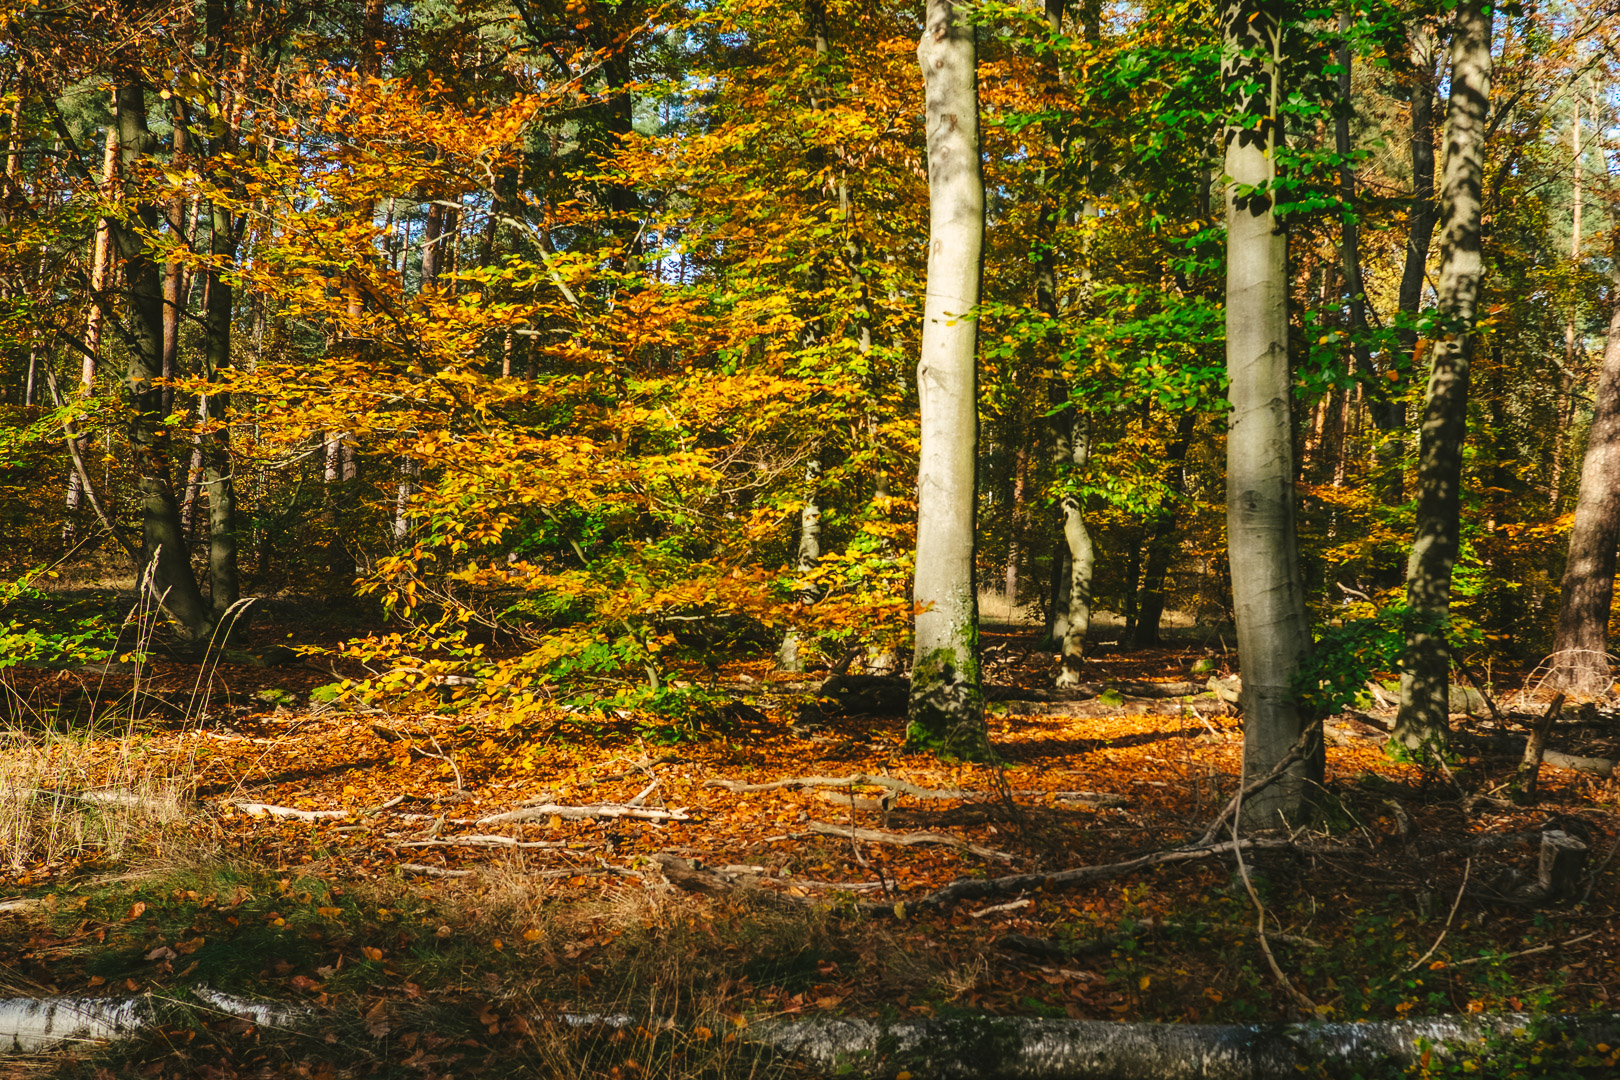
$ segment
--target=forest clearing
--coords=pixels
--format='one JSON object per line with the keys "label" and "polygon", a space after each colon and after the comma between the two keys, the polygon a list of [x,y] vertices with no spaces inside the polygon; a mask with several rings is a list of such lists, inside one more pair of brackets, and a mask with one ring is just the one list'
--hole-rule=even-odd
{"label": "forest clearing", "polygon": [[1620,6],[1251,0],[0,0],[0,1066],[0,1076],[791,1078],[1607,1077],[1620,1074],[1620,699],[1609,647],[1620,517]]}

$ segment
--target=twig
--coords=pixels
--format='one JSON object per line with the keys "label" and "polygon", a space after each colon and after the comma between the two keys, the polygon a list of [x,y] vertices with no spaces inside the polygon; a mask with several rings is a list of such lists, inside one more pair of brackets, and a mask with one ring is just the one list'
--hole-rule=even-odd
{"label": "twig", "polygon": [[1317,1004],[1296,987],[1281,968],[1272,951],[1265,929],[1266,909],[1253,886],[1241,853],[1241,847],[1238,843],[1238,825],[1240,818],[1243,790],[1239,790],[1235,812],[1230,827],[1234,845],[1234,853],[1241,879],[1257,911],[1256,932],[1261,949],[1275,978],[1288,996],[1308,1017],[1315,1017],[1317,1013]]}
{"label": "twig", "polygon": [[1444,926],[1439,936],[1427,952],[1405,970],[1407,972],[1414,971],[1425,963],[1436,951],[1447,935],[1451,926],[1465,892],[1471,868],[1471,857],[1465,861],[1465,870],[1461,884]]}
{"label": "twig", "polygon": [[1566,699],[1564,693],[1559,692],[1550,704],[1542,717],[1536,724],[1527,740],[1523,757],[1510,788],[1511,795],[1515,803],[1534,804],[1540,767],[1546,752],[1546,740],[1552,726],[1561,713]]}
{"label": "twig", "polygon": [[1487,961],[1503,961],[1538,954],[1578,943],[1597,936],[1595,931],[1558,943],[1551,943],[1507,954],[1480,956],[1452,962],[1451,966],[1464,966]]}
{"label": "twig", "polygon": [[1213,842],[1228,820],[1240,807],[1243,799],[1263,789],[1284,775],[1290,765],[1302,758],[1311,738],[1320,730],[1321,722],[1317,721],[1306,728],[1288,751],[1266,775],[1241,787],[1192,847],[1203,847]]}
{"label": "twig", "polygon": [[1453,661],[1469,682],[1478,692],[1490,711],[1493,720],[1500,724],[1504,718],[1501,711],[1481,680],[1474,673],[1458,653],[1452,650],[1447,650],[1451,652]]}

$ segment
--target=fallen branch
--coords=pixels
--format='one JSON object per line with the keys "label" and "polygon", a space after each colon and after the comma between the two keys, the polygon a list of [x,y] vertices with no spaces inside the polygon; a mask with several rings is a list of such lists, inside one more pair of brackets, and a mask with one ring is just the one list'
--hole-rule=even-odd
{"label": "fallen branch", "polygon": [[1494,954],[1469,958],[1451,962],[1450,966],[1465,966],[1488,961],[1503,961],[1546,952],[1578,943],[1596,936],[1596,930],[1558,943],[1551,943],[1507,954]]}
{"label": "fallen branch", "polygon": [[1088,806],[1099,809],[1119,808],[1127,805],[1128,801],[1125,797],[1111,793],[1081,790],[1073,791],[1047,791],[1035,789],[1021,789],[1011,792],[1015,796],[1045,800],[1051,798],[1054,802]]}
{"label": "fallen branch", "polygon": [[1551,728],[1561,714],[1566,698],[1561,691],[1555,697],[1533,729],[1526,743],[1524,754],[1510,787],[1513,802],[1531,805],[1535,804],[1538,774],[1546,751],[1546,740]]}
{"label": "fallen branch", "polygon": [[940,910],[962,900],[1004,896],[1035,889],[1070,888],[1112,879],[1156,866],[1198,861],[1243,850],[1291,848],[1292,844],[1285,840],[1245,840],[1161,851],[1117,863],[1075,868],[1047,873],[1033,872],[988,879],[960,879],[940,889],[915,899],[901,901],[891,905],[876,903],[863,904],[861,909],[872,915],[890,914],[901,917],[920,911]]}
{"label": "fallen branch", "polygon": [[891,777],[855,774],[845,777],[810,776],[795,777],[759,784],[751,784],[721,779],[710,779],[704,786],[721,788],[736,793],[750,793],[791,788],[871,786],[885,787],[897,793],[930,799],[963,799],[973,796],[968,792],[924,788]]}
{"label": "fallen branch", "polygon": [[520,841],[514,838],[496,835],[473,835],[473,836],[420,840],[401,842],[394,846],[401,848],[449,847],[498,847],[522,849],[552,849],[566,847],[566,841]]}
{"label": "fallen branch", "polygon": [[1307,727],[1288,751],[1267,774],[1241,787],[1192,847],[1197,848],[1210,844],[1241,805],[1244,799],[1265,788],[1285,774],[1290,765],[1302,759],[1306,748],[1321,725],[1317,722]]}
{"label": "fallen branch", "polygon": [[577,806],[547,804],[493,815],[479,819],[474,823],[479,826],[544,819],[555,817],[567,819],[601,818],[664,821],[691,821],[684,808],[657,809],[617,804],[600,804]]}
{"label": "fallen branch", "polygon": [[269,816],[275,818],[311,822],[327,820],[337,820],[347,818],[350,813],[346,810],[304,810],[268,804],[249,802],[235,802],[230,805],[250,816]]}
{"label": "fallen branch", "polygon": [[879,830],[835,825],[817,821],[811,821],[806,824],[812,832],[820,835],[846,837],[870,843],[881,843],[899,846],[942,845],[953,847],[981,857],[1011,862],[1013,858],[1012,854],[981,846],[948,834],[929,832],[896,833]]}
{"label": "fallen branch", "polygon": [[969,912],[970,918],[981,919],[994,914],[999,914],[1026,908],[1033,906],[1033,902],[1027,898],[992,906]]}
{"label": "fallen branch", "polygon": [[454,870],[422,864],[403,862],[398,864],[400,870],[408,874],[424,876],[447,878],[462,878],[474,876],[474,871],[466,870]]}

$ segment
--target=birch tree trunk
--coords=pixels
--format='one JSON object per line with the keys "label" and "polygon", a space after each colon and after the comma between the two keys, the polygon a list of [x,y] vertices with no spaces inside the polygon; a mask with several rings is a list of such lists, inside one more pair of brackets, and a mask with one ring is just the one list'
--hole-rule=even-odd
{"label": "birch tree trunk", "polygon": [[[1293,491],[1287,298],[1287,241],[1266,190],[1275,180],[1279,138],[1281,0],[1228,0],[1222,11],[1223,48],[1222,81],[1231,118],[1224,133],[1228,240],[1226,294],[1226,352],[1231,406],[1227,439],[1227,517],[1229,554],[1242,680],[1245,781],[1269,773],[1298,739],[1305,723],[1295,702],[1293,679],[1308,651],[1310,642],[1298,556]],[[1252,827],[1268,827],[1299,819],[1318,752],[1293,765],[1283,778],[1244,802],[1244,821]]]}
{"label": "birch tree trunk", "polygon": [[953,0],[928,0],[918,56],[924,79],[930,198],[930,230],[925,311],[918,371],[921,435],[914,604],[917,610],[907,743],[957,757],[983,757],[989,753],[978,654],[975,566],[977,407],[977,323],[984,221],[984,188],[979,154],[976,43],[965,9]]}
{"label": "birch tree trunk", "polygon": [[1483,271],[1481,235],[1483,161],[1491,78],[1491,11],[1479,0],[1464,0],[1457,6],[1441,204],[1441,261],[1437,293],[1444,334],[1434,344],[1420,435],[1417,522],[1407,573],[1408,607],[1415,621],[1407,629],[1402,668],[1401,700],[1391,745],[1413,752],[1443,748],[1447,738],[1450,657],[1445,635],[1452,576],[1460,541],[1460,485],[1471,354],[1475,346],[1474,327]]}
{"label": "birch tree trunk", "polygon": [[1552,666],[1548,683],[1559,690],[1582,695],[1598,695],[1608,691],[1612,678],[1608,656],[1608,627],[1612,604],[1617,545],[1620,541],[1620,225],[1617,221],[1614,245],[1613,309],[1596,394],[1596,404],[1584,458],[1561,593]]}

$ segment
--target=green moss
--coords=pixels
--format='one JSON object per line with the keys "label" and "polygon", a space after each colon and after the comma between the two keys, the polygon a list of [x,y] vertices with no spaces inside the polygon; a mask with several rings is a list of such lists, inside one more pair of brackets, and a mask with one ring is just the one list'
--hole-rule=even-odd
{"label": "green moss", "polygon": [[956,649],[941,648],[914,662],[911,687],[907,736],[907,748],[928,750],[943,758],[984,761],[993,757],[984,720],[984,701],[976,652],[970,648],[963,657]]}

